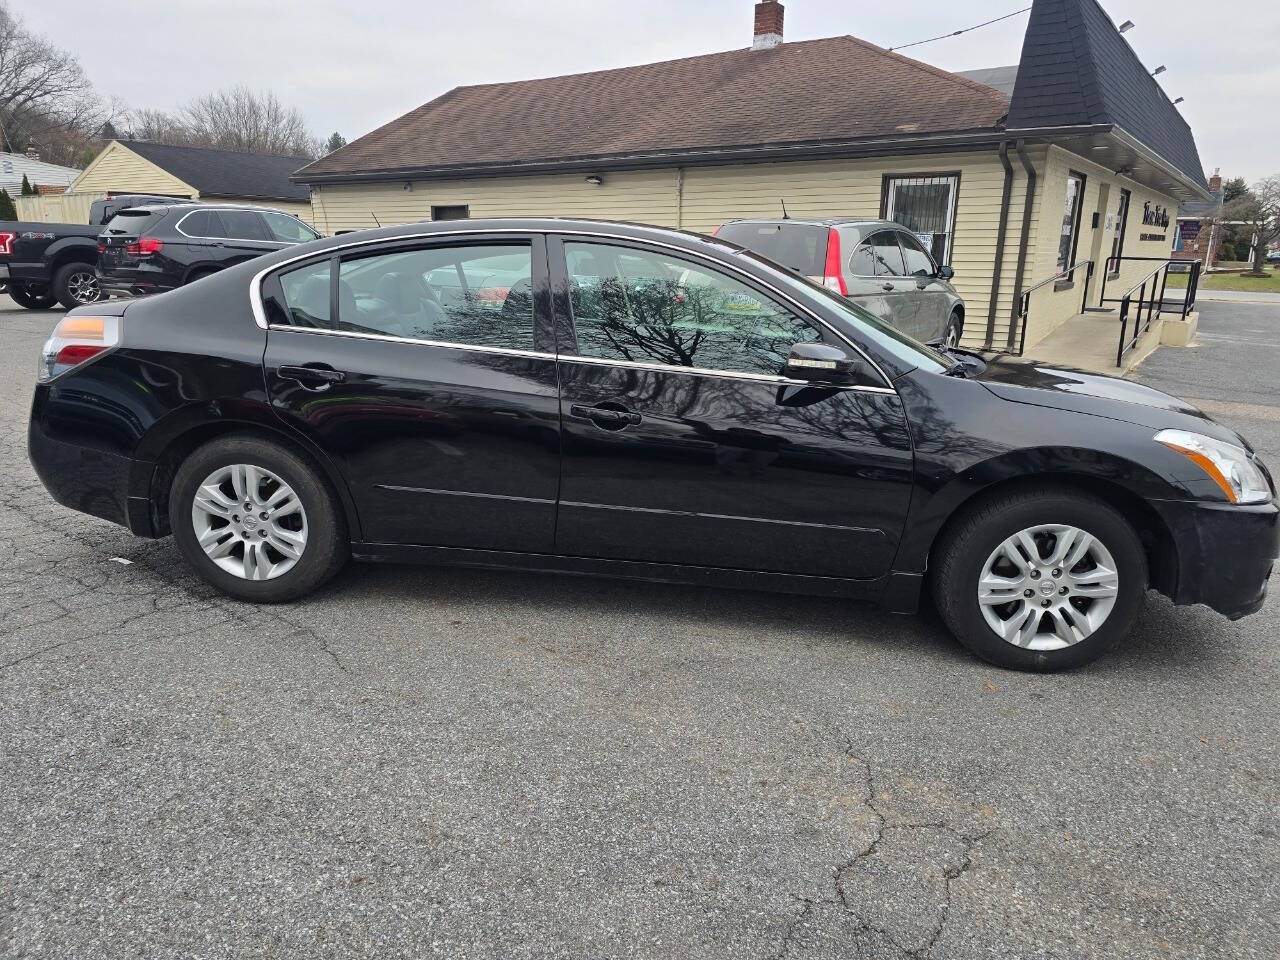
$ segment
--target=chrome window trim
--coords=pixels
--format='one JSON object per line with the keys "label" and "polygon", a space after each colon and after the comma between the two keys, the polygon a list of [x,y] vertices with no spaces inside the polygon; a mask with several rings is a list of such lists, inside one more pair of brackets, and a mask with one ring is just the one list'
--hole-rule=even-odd
{"label": "chrome window trim", "polygon": [[[886,386],[874,389],[897,393],[891,386],[892,381],[876,361],[841,331],[787,292],[735,265],[676,245],[645,237],[639,238],[613,233],[572,228],[535,228],[505,227],[434,231],[353,241],[298,255],[263,268],[251,278],[249,291],[251,310],[258,326],[265,330],[270,328],[262,304],[261,287],[265,276],[292,264],[313,258],[330,259],[348,250],[375,245],[437,239],[448,239],[495,234],[528,234],[577,236],[621,241],[663,248],[738,274],[767,290],[829,332],[867,362]],[[303,329],[280,325],[273,325],[282,329]],[[462,349],[500,349],[496,348],[475,348],[463,346]],[[560,359],[579,356],[561,354]],[[667,369],[685,370],[693,368],[676,367]],[[725,371],[728,376],[737,376],[734,372]]]}
{"label": "chrome window trim", "polygon": [[889,387],[866,385],[847,385],[827,384],[777,375],[761,374],[696,367],[599,358],[561,354],[557,359],[561,361],[594,365],[649,370],[771,383],[779,385],[812,387],[826,389],[893,394],[897,391]]}
{"label": "chrome window trim", "polygon": [[[190,239],[219,240],[230,240],[238,242],[283,242],[281,241],[269,240],[265,241],[251,238],[237,237],[210,237],[188,234],[181,227],[183,222],[189,217],[198,213],[209,212],[209,208],[201,210],[193,210],[183,215],[174,226],[175,231]],[[226,209],[235,211],[260,213],[265,212],[281,213],[282,215],[289,216],[281,211],[273,210],[265,210],[258,208],[246,208],[226,206]],[[224,205],[210,205],[210,207],[221,207]]]}
{"label": "chrome window trim", "polygon": [[383,334],[368,333],[357,331],[333,330],[282,324],[270,324],[267,329],[285,332],[292,332],[313,335],[332,336],[386,342],[411,344],[441,348],[552,360],[558,359],[555,354],[522,349],[482,346]]}

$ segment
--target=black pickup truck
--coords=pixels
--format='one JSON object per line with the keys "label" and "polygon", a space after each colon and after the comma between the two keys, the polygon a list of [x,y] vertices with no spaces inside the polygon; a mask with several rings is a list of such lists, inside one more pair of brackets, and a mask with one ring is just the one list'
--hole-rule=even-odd
{"label": "black pickup truck", "polygon": [[98,238],[103,228],[121,209],[142,204],[161,204],[191,202],[184,198],[129,194],[109,196],[92,203],[88,225],[33,222],[0,222],[0,283],[6,284],[9,295],[18,305],[32,309],[49,309],[59,302],[68,309],[96,301],[102,297],[95,272],[98,253]]}

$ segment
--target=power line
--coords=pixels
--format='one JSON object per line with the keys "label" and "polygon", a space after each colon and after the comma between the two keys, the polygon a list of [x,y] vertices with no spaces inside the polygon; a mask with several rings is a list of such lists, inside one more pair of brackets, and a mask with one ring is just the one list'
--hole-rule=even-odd
{"label": "power line", "polygon": [[1005,15],[973,26],[923,40],[888,48],[890,52],[920,45],[938,40],[956,36],[1005,20],[1029,11],[1032,7],[1028,6]]}

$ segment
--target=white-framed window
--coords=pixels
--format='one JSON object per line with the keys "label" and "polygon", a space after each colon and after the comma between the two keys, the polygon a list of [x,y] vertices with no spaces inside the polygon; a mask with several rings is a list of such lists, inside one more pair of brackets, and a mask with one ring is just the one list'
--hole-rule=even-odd
{"label": "white-framed window", "polygon": [[938,264],[951,264],[959,181],[960,177],[956,174],[885,176],[882,203],[882,216],[907,228],[920,242]]}

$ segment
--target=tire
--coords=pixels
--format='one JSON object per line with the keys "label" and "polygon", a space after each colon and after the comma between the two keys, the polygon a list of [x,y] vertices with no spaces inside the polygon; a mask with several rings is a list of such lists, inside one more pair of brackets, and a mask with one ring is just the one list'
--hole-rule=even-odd
{"label": "tire", "polygon": [[54,273],[51,285],[52,294],[62,306],[69,309],[97,302],[103,298],[93,265],[78,261],[74,261],[60,266]]}
{"label": "tire", "polygon": [[[1005,668],[1047,672],[1077,667],[1095,660],[1130,632],[1144,601],[1148,580],[1146,556],[1136,532],[1114,508],[1101,500],[1067,489],[1048,486],[990,498],[960,516],[945,532],[936,549],[932,583],[935,602],[944,622],[965,647],[982,659]],[[1018,535],[1026,531],[1040,554],[1032,564]],[[1022,572],[1006,552],[1011,542],[1022,559]],[[1062,547],[1071,566],[1053,564],[1057,548]],[[1013,637],[1005,640],[989,616]],[[988,590],[988,603],[980,602],[979,591]],[[1088,547],[1078,560],[1072,560],[1079,548]]]}
{"label": "tire", "polygon": [[953,311],[943,332],[942,341],[942,345],[946,347],[958,346],[963,333],[963,320],[959,311]]}
{"label": "tire", "polygon": [[12,284],[8,294],[18,305],[28,309],[39,310],[45,310],[52,309],[57,303],[56,298],[48,291],[33,292],[27,284]]}
{"label": "tire", "polygon": [[[170,489],[169,520],[178,548],[197,573],[220,591],[238,599],[260,603],[286,602],[307,595],[335,575],[349,558],[349,540],[345,520],[334,494],[316,467],[292,451],[270,441],[251,436],[231,436],[214,440],[192,452],[177,470]],[[229,495],[245,489],[245,473],[237,471],[247,465],[260,474],[253,510],[242,513],[240,499]],[[287,486],[302,508],[290,511],[291,499],[285,496],[274,508],[269,501],[283,489],[277,482]],[[297,543],[300,535],[303,543],[294,559],[275,548]],[[226,514],[220,515],[196,505],[196,496],[203,491],[201,501]],[[208,491],[211,478],[222,478],[217,497]],[[202,532],[216,555],[212,557],[199,542]],[[277,510],[279,514],[262,521],[263,513]]]}

